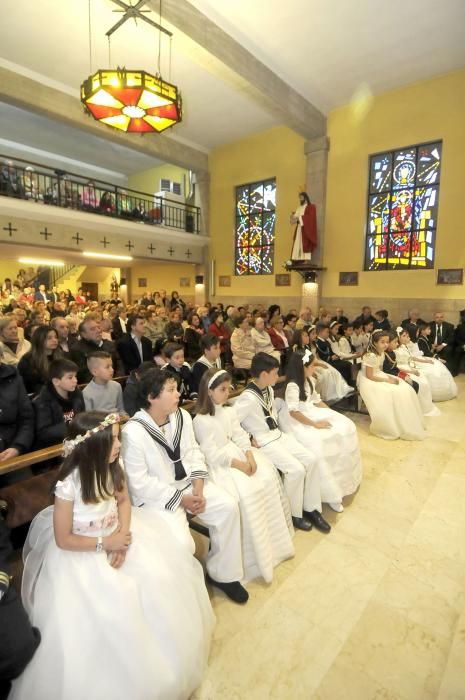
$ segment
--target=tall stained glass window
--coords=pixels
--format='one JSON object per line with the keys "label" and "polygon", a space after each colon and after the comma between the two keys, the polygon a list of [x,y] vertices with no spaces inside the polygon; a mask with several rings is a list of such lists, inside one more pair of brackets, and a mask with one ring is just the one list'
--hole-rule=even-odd
{"label": "tall stained glass window", "polygon": [[370,156],[370,161],[365,269],[370,270],[403,269],[427,269],[433,267],[438,208],[442,142],[435,142]]}
{"label": "tall stained glass window", "polygon": [[276,179],[265,180],[236,187],[236,202],[235,275],[254,275],[273,274],[273,268],[276,208]]}

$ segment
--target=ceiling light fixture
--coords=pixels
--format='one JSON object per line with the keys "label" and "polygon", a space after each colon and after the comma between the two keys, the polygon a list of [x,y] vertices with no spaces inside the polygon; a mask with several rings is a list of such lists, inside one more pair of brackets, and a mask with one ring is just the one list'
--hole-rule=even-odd
{"label": "ceiling light fixture", "polygon": [[[119,0],[112,0],[123,10],[124,14],[120,21],[106,33],[110,45],[110,37],[128,18],[140,19],[157,28],[159,32],[158,59],[158,72],[154,75],[143,70],[128,70],[124,67],[113,69],[99,69],[88,77],[81,85],[81,100],[87,112],[97,120],[109,126],[125,132],[138,133],[161,132],[182,121],[182,99],[176,85],[162,79],[160,68],[161,46],[161,33],[167,34],[171,41],[172,33],[161,26],[161,0],[160,1],[160,23],[155,23],[143,14],[148,11],[138,10],[145,0],[139,0],[134,7]],[[89,45],[91,49],[90,4],[89,6]],[[170,65],[171,63],[171,44],[170,45]]]}
{"label": "ceiling light fixture", "polygon": [[117,255],[104,253],[90,252],[85,251],[82,255],[86,257],[97,258],[108,259],[119,260],[132,261],[134,257],[123,255]]}
{"label": "ceiling light fixture", "polygon": [[38,265],[51,266],[49,267],[58,266],[64,266],[66,262],[55,260],[40,259],[32,258],[26,258],[20,257],[22,258],[18,258],[18,262],[24,264]]}

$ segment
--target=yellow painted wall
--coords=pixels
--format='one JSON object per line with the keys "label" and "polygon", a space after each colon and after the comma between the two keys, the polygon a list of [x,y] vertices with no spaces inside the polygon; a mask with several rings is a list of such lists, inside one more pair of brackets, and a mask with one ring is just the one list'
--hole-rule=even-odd
{"label": "yellow painted wall", "polygon": [[[165,178],[175,182],[181,182],[182,185],[188,187],[188,171],[171,164],[163,164],[163,165],[128,176],[128,188],[151,194],[159,191],[160,183],[160,178]],[[183,189],[183,194],[187,193]]]}
{"label": "yellow painted wall", "polygon": [[[330,113],[328,120],[328,133],[330,140],[328,175],[324,264],[328,271],[324,274],[323,297],[397,297],[450,299],[464,297],[464,286],[436,286],[436,269],[465,267],[465,233],[463,211],[464,200],[465,144],[465,71],[462,70],[375,97],[364,114],[350,106],[341,107]],[[435,263],[435,270],[406,270],[363,272],[368,175],[368,158],[370,154],[440,139],[443,140],[442,164]],[[359,270],[359,285],[355,287],[339,287],[338,272]]]}
{"label": "yellow painted wall", "polygon": [[0,284],[3,284],[5,278],[10,278],[13,284],[20,269],[24,269],[27,270],[31,265],[19,263],[16,259],[8,259],[0,258]]}
{"label": "yellow painted wall", "polygon": [[[304,139],[286,127],[276,127],[240,141],[214,149],[209,156],[210,184],[210,232],[211,238],[210,255],[216,262],[216,296],[220,298],[231,296],[267,296],[272,304],[273,295],[286,296],[301,296],[301,278],[293,272],[290,287],[275,287],[275,275],[234,277],[235,192],[235,186],[276,177],[277,187],[276,230],[274,273],[284,273],[283,265],[291,253],[292,231],[289,222],[290,213],[298,206],[298,194],[305,182],[305,172]],[[231,275],[231,287],[218,287],[218,278],[222,275]]]}
{"label": "yellow painted wall", "polygon": [[[139,299],[147,291],[157,291],[161,289],[165,289],[170,297],[172,291],[179,291],[181,298],[190,300],[194,297],[195,285],[195,265],[186,263],[166,263],[154,262],[154,263],[135,265],[131,268],[131,283],[130,296],[131,300]],[[189,287],[180,287],[180,278],[189,278],[190,282]],[[138,278],[146,278],[147,282],[147,287],[138,287]]]}

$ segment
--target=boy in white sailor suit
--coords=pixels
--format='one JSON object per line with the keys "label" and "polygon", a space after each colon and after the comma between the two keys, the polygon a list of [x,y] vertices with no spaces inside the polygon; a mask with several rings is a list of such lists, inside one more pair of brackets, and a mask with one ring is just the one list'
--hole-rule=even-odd
{"label": "boy in white sailor suit", "polygon": [[230,599],[239,603],[246,603],[248,594],[239,581],[243,578],[241,543],[240,515],[237,501],[231,495],[208,481],[208,474],[204,459],[195,438],[190,415],[182,409],[178,408],[179,396],[176,379],[161,369],[152,369],[145,373],[139,383],[139,396],[142,407],[126,425],[122,433],[122,451],[131,499],[134,505],[157,509],[165,514],[166,518],[193,553],[193,543],[189,533],[186,511],[197,516],[209,527],[211,546],[206,562],[207,578],[211,584],[223,590]]}
{"label": "boy in white sailor suit", "polygon": [[296,528],[307,531],[313,527],[327,534],[331,528],[321,515],[321,499],[319,475],[315,457],[292,436],[281,432],[278,426],[278,419],[272,386],[276,383],[278,377],[279,361],[270,355],[262,352],[254,356],[251,366],[252,380],[235,402],[234,407],[244,430],[253,436],[258,446],[284,476],[284,487],[290,502],[293,523]]}

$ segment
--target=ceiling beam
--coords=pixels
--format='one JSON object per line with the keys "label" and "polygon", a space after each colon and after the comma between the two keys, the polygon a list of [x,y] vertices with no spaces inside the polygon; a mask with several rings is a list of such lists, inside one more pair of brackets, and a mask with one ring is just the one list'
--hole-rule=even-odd
{"label": "ceiling beam", "polygon": [[86,114],[79,99],[5,68],[0,67],[0,101],[40,114],[54,120],[141,153],[196,172],[208,171],[208,156],[201,151],[173,140],[163,134],[139,136],[125,133],[101,124]]}
{"label": "ceiling beam", "polygon": [[[210,57],[209,66],[224,79],[225,71],[236,78],[232,80],[237,86],[237,76],[242,80],[242,89],[255,99],[261,106],[280,116],[283,122],[307,139],[323,136],[326,132],[326,118],[321,112],[245,48],[186,0],[163,0],[162,10],[164,19],[183,33],[208,53]],[[146,0],[146,5],[158,14],[159,8],[159,0]],[[215,68],[213,58],[218,64]]]}

